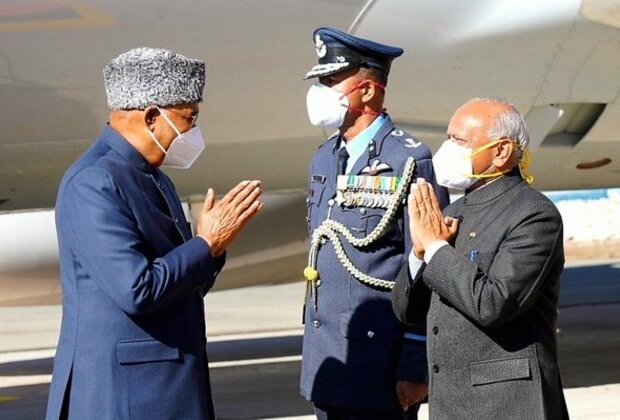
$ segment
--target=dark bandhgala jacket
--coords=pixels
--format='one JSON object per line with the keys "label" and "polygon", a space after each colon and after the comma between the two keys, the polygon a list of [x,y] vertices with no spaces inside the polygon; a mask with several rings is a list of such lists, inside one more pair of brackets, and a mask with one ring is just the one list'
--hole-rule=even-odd
{"label": "dark bandhgala jacket", "polygon": [[59,419],[64,400],[70,419],[214,419],[207,364],[203,296],[213,284],[216,275],[223,265],[225,259],[212,257],[207,243],[202,238],[193,238],[172,183],[163,173],[149,164],[129,143],[110,127],[105,127],[100,137],[66,173],[61,183],[56,206],[56,221],[59,244],[63,302],[62,326],[55,360],[46,419]]}
{"label": "dark bandhgala jacket", "polygon": [[425,316],[419,309],[429,294],[427,287],[432,291],[427,319],[428,331],[427,345],[430,382],[429,412],[432,419],[498,418],[523,419],[568,419],[557,360],[556,327],[560,278],[564,263],[562,219],[555,206],[542,194],[529,187],[516,170],[464,196],[445,209],[444,214],[462,219],[454,244],[441,247],[428,265],[410,280],[406,269],[402,269],[393,292],[393,303],[396,314],[404,323]]}

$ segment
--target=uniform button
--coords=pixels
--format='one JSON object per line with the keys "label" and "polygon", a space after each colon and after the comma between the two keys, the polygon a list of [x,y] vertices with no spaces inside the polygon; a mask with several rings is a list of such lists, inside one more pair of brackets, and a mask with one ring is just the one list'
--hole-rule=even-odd
{"label": "uniform button", "polygon": [[367,333],[368,338],[373,338],[375,334],[374,331],[370,330]]}
{"label": "uniform button", "polygon": [[327,239],[326,238],[322,238],[321,241],[321,245],[325,245],[327,243]]}
{"label": "uniform button", "polygon": [[330,199],[329,201],[328,199],[328,206],[332,207],[335,203],[334,199]]}
{"label": "uniform button", "polygon": [[321,323],[317,320],[313,320],[312,322],[312,326],[315,328],[319,328],[321,325]]}
{"label": "uniform button", "polygon": [[305,201],[306,201],[307,205],[308,204],[310,203],[310,199],[308,196]]}
{"label": "uniform button", "polygon": [[439,372],[439,368],[438,365],[434,364],[432,367],[432,369],[434,373],[438,373]]}
{"label": "uniform button", "polygon": [[435,325],[432,329],[432,333],[435,335],[437,335],[439,331],[438,327],[436,326]]}
{"label": "uniform button", "polygon": [[320,287],[322,283],[320,279],[319,278],[316,282],[316,287]]}
{"label": "uniform button", "polygon": [[366,209],[364,208],[360,208],[360,213],[363,215],[367,214],[366,213]]}

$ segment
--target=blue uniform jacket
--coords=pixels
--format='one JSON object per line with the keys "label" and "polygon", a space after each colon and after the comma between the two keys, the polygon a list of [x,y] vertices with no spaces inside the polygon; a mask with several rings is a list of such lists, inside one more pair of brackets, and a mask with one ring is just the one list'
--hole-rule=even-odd
{"label": "blue uniform jacket", "polygon": [[62,322],[47,410],[47,419],[58,419],[64,398],[69,397],[69,419],[209,419],[214,417],[207,366],[203,297],[212,284],[225,259],[212,257],[207,243],[202,238],[193,238],[173,185],[168,177],[148,163],[129,143],[110,127],[105,127],[100,137],[66,173],[60,186],[56,207],[56,221],[59,246],[63,301]]}
{"label": "blue uniform jacket", "polygon": [[[397,379],[426,382],[427,376],[425,341],[403,339],[404,327],[397,320],[391,307],[389,290],[373,288],[362,284],[345,270],[337,258],[330,241],[322,245],[318,254],[317,267],[320,277],[318,292],[318,311],[314,310],[311,298],[305,304],[305,327],[301,381],[301,395],[316,404],[355,409],[398,409],[400,405],[397,400],[395,389]],[[430,149],[413,137],[394,126],[389,117],[374,137],[375,153],[371,152],[369,147],[354,165],[349,175],[359,174],[362,169],[377,159],[393,168],[378,176],[401,176],[408,156],[413,156],[417,162],[413,178],[422,177],[433,184],[442,205],[448,204],[447,189],[436,186]],[[402,206],[384,236],[366,248],[356,249],[343,239],[345,251],[355,266],[368,275],[387,280],[394,280],[402,266],[406,263],[411,247],[404,207]],[[336,195],[336,164],[339,146],[339,136],[334,136],[320,147],[312,160],[309,172],[308,220],[310,235],[328,216],[331,200]],[[333,204],[330,218],[344,224],[357,237],[366,237],[377,225],[386,209],[365,207],[343,207]],[[425,325],[419,325],[414,331],[418,336],[425,334]]]}

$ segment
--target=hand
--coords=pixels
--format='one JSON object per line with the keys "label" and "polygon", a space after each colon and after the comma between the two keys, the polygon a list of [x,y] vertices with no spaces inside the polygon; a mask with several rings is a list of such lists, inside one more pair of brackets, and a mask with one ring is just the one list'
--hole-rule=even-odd
{"label": "hand", "polygon": [[413,229],[409,229],[412,231],[410,233],[412,237],[413,247],[413,251],[415,255],[419,260],[423,260],[424,259],[425,251],[424,247],[420,244],[420,242],[418,238],[413,236],[414,234]]}
{"label": "hand", "polygon": [[396,385],[397,396],[400,404],[404,411],[405,411],[411,406],[421,403],[428,395],[428,385],[425,383],[421,383],[399,380]]}
{"label": "hand", "polygon": [[236,237],[248,221],[262,209],[263,203],[257,200],[262,192],[260,180],[242,182],[232,189],[221,199],[216,201],[213,189],[209,188],[202,211],[197,221],[197,235],[203,238],[209,245],[212,255],[216,257],[222,255],[228,246]]}
{"label": "hand", "polygon": [[408,212],[410,220],[410,232],[414,246],[414,251],[417,257],[422,259],[426,248],[433,242],[439,240],[449,241],[454,238],[458,230],[458,220],[453,218],[443,217],[440,206],[431,185],[422,178],[418,178],[414,184],[412,184],[410,194],[408,198]]}

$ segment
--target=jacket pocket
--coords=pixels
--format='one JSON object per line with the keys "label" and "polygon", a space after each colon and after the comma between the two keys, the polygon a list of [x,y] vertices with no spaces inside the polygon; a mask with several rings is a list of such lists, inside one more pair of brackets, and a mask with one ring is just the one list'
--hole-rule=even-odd
{"label": "jacket pocket", "polygon": [[468,260],[475,263],[482,272],[488,273],[495,257],[495,252],[481,252],[477,250],[472,249],[465,255]]}
{"label": "jacket pocket", "polygon": [[[347,372],[360,372],[355,375],[366,380],[373,378],[383,384],[389,377],[392,382],[396,369],[398,356],[401,346],[402,335],[399,324],[393,314],[382,308],[366,310],[358,308],[357,310],[347,312],[340,314],[340,326],[341,332],[346,341],[338,351],[346,351],[346,358]],[[375,384],[373,388],[379,386]]]}
{"label": "jacket pocket", "polygon": [[[343,221],[350,229],[353,235],[359,238],[365,237],[374,231],[379,224],[387,209],[380,208],[360,207],[343,208]],[[401,212],[397,211],[394,217],[386,227],[380,238],[388,239],[394,241],[402,241],[402,229],[400,225],[402,222]]]}
{"label": "jacket pocket", "polygon": [[117,354],[118,362],[122,365],[155,362],[180,360],[180,352],[178,348],[172,347],[158,341],[157,340],[124,340],[117,342]]}
{"label": "jacket pocket", "polygon": [[508,359],[503,359],[471,363],[469,367],[471,382],[473,386],[523,379],[532,379],[532,374],[530,364],[530,360],[526,358],[512,358]]}
{"label": "jacket pocket", "polygon": [[371,341],[382,340],[392,340],[396,341],[401,339],[401,329],[399,324],[392,312],[383,310],[371,311],[363,311],[359,310],[354,312],[353,311],[342,313],[340,317],[340,327],[342,335],[346,338],[351,339],[363,339]]}

